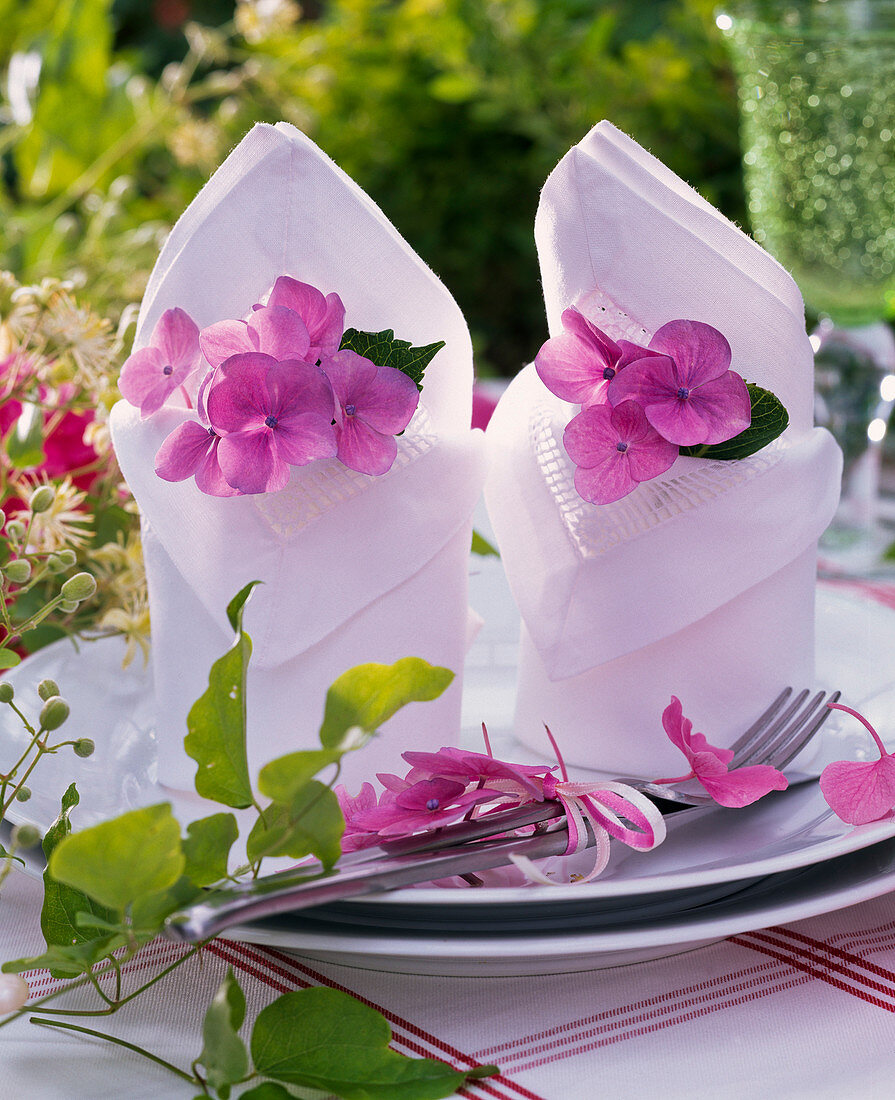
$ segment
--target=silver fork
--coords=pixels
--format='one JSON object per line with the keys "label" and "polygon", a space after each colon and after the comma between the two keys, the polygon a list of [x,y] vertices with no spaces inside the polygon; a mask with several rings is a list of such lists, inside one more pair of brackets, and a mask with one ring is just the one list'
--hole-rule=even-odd
{"label": "silver fork", "polygon": [[[169,916],[165,935],[177,941],[196,942],[210,938],[234,924],[349,898],[508,864],[516,854],[535,860],[564,853],[569,838],[561,804],[553,801],[529,804],[445,827],[433,834],[406,838],[349,854],[331,871],[298,868],[248,881],[231,888],[213,890],[201,900]],[[840,692],[811,694],[807,689],[795,695],[788,687],[734,744],[730,769],[764,763],[782,770],[803,749],[831,713],[828,704],[838,701]],[[618,779],[650,797],[664,814],[679,816],[714,803],[706,794],[686,789],[623,777]],[[536,830],[527,836],[503,835],[533,824]],[[595,841],[589,830],[589,845]]]}

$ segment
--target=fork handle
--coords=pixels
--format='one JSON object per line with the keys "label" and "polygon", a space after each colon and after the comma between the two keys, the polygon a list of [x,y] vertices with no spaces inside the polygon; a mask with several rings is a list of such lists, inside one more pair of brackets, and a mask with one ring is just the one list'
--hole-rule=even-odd
{"label": "fork handle", "polygon": [[[564,854],[568,843],[568,830],[565,825],[553,831],[525,837],[509,837],[465,845],[461,848],[411,854],[371,861],[325,877],[317,876],[285,882],[281,876],[276,884],[260,879],[228,890],[217,890],[204,899],[173,914],[166,920],[165,933],[169,939],[194,943],[208,939],[235,924],[320,905],[330,902],[509,864],[513,855],[523,855],[533,860]],[[588,826],[588,847],[594,843],[593,833]]]}

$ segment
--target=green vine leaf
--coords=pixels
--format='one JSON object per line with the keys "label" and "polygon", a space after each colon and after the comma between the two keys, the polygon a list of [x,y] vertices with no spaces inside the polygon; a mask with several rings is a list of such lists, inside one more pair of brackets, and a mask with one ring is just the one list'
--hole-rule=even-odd
{"label": "green vine leaf", "polygon": [[40,405],[30,402],[24,402],[22,408],[22,412],[8,432],[4,441],[4,451],[12,466],[21,469],[26,469],[40,465],[46,461],[44,449],[44,424],[43,411]]}
{"label": "green vine leaf", "polygon": [[208,1008],[203,1023],[203,1049],[197,1060],[205,1067],[207,1084],[217,1091],[222,1100],[228,1100],[232,1085],[244,1079],[249,1069],[248,1052],[238,1032],[245,1018],[246,1003],[244,994],[231,968],[228,971]]}
{"label": "green vine leaf", "polygon": [[381,1014],[348,995],[332,989],[315,987],[285,994],[262,1010],[255,1022],[251,1038],[251,1051],[257,1073],[291,1085],[320,1089],[348,1100],[435,1100],[453,1095],[465,1082],[466,1075],[437,1060],[407,1058],[390,1049],[391,1028]]}
{"label": "green vine leaf", "polygon": [[[287,1090],[283,1086],[271,1081],[262,1083],[247,1091],[240,1094],[239,1100],[294,1100],[295,1094]],[[203,1100],[203,1098],[197,1098],[197,1100]]]}
{"label": "green vine leaf", "polygon": [[103,905],[121,912],[140,899],[169,888],[181,877],[186,861],[181,848],[180,825],[174,817],[169,803],[161,803],[128,812],[114,819],[62,838],[50,856],[48,867],[53,878],[83,892]]}
{"label": "green vine leaf", "polygon": [[420,347],[412,347],[409,341],[396,339],[393,330],[389,329],[377,333],[363,332],[350,328],[345,330],[340,346],[340,350],[349,349],[379,365],[393,367],[408,375],[416,384],[419,390],[422,390],[422,381],[426,369],[434,357],[445,345],[444,340]]}
{"label": "green vine leaf", "polygon": [[12,650],[6,647],[0,647],[0,669],[11,669],[21,663],[21,657]]}
{"label": "green vine leaf", "polygon": [[132,934],[142,942],[148,942],[155,938],[164,929],[166,918],[175,912],[193,903],[203,896],[204,890],[191,881],[187,876],[183,875],[170,886],[165,889],[145,895],[135,900],[130,911]]}
{"label": "green vine leaf", "polygon": [[253,804],[253,797],[247,762],[246,737],[246,675],[252,651],[251,639],[242,628],[242,617],[245,604],[258,581],[245,586],[229,604],[227,610],[228,618],[237,636],[231,649],[213,664],[209,677],[209,688],[191,708],[187,717],[188,733],[184,741],[185,751],[198,765],[195,781],[195,789],[201,796],[234,808],[244,808]]}
{"label": "green vine leaf", "polygon": [[238,827],[235,816],[231,813],[217,813],[190,823],[187,827],[187,836],[181,841],[186,862],[184,874],[196,886],[207,886],[227,877],[229,852],[238,835]]}
{"label": "green vine leaf", "polygon": [[781,435],[788,425],[789,419],[786,408],[774,394],[753,383],[747,383],[751,404],[751,423],[745,430],[727,441],[713,445],[703,445],[680,448],[680,455],[718,460],[736,460],[752,455]]}
{"label": "green vine leaf", "polygon": [[312,854],[327,868],[334,866],[341,854],[341,837],[344,830],[344,819],[333,790],[313,779],[300,789],[290,804],[272,803],[258,818],[247,839],[247,856],[253,864],[268,856],[288,856],[296,860]]}
{"label": "green vine leaf", "polygon": [[471,548],[471,552],[480,556],[492,556],[500,558],[500,554],[496,547],[487,540],[477,530],[473,529],[472,533]]}
{"label": "green vine leaf", "polygon": [[327,692],[323,721],[319,736],[324,748],[346,750],[361,747],[387,719],[408,703],[414,701],[430,701],[440,696],[453,680],[455,674],[447,668],[431,665],[420,658],[408,657],[389,665],[372,663],[356,666],[337,678]]}
{"label": "green vine leaf", "polygon": [[298,751],[284,755],[271,761],[262,768],[258,776],[258,787],[263,794],[277,803],[288,804],[307,783],[323,768],[340,760],[344,753],[337,749]]}
{"label": "green vine leaf", "polygon": [[[119,933],[96,936],[96,925],[91,933],[79,920],[79,915],[84,914],[111,925],[120,924],[121,913],[99,903],[80,890],[58,880],[51,873],[48,866],[43,875],[44,896],[40,919],[41,929],[48,948],[90,944],[85,953],[75,953],[73,970],[71,955],[48,965],[54,977],[61,978],[75,977],[82,972],[82,962],[86,957],[88,966],[101,959],[118,945]],[[60,814],[45,833],[42,843],[44,853],[48,861],[62,840],[71,833],[70,813],[79,803],[79,795],[73,782],[62,795]]]}

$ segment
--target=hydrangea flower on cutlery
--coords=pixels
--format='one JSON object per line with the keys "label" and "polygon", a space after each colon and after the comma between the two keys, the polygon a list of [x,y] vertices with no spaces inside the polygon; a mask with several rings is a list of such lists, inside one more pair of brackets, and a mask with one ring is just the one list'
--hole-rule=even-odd
{"label": "hydrangea flower on cutlery", "polygon": [[[562,313],[563,333],[546,341],[536,357],[536,371],[549,390],[563,399],[581,405],[581,411],[570,420],[563,439],[568,454],[576,466],[575,487],[584,500],[597,504],[608,504],[629,494],[641,483],[667,471],[680,453],[697,453],[716,458],[744,458],[782,433],[788,423],[785,410],[768,391],[749,385],[730,368],[731,348],[723,334],[708,323],[675,319],[661,326],[644,347],[628,340],[614,341],[579,310],[571,307]],[[763,402],[762,419],[772,412],[772,429],[764,424],[750,434],[756,404]],[[727,451],[712,449],[731,440]]]}
{"label": "hydrangea flower on cutlery", "polygon": [[406,342],[395,340],[392,333],[362,333],[344,329],[345,308],[340,297],[283,274],[276,280],[265,305],[256,303],[243,319],[224,319],[200,329],[180,307],[166,311],[156,327],[151,345],[133,354],[123,366],[121,392],[147,418],[179,393],[189,409],[193,404],[184,384],[201,371],[195,420],[186,421],[169,434],[156,454],[156,471],[163,480],[180,481],[194,476],[199,490],[214,497],[277,492],[288,484],[292,467],[335,456],[348,468],[368,475],[383,475],[393,466],[397,453],[396,436],[405,430],[418,407],[423,370],[442,344],[432,344],[399,358],[412,364],[408,371],[385,362],[396,346],[403,350]]}

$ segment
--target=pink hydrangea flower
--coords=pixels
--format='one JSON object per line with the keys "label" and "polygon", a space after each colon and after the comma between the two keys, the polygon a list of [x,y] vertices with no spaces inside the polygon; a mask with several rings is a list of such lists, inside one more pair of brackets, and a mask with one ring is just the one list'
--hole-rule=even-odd
{"label": "pink hydrangea flower", "polygon": [[210,425],[222,435],[217,447],[217,458],[226,481],[241,492],[248,494],[278,491],[288,484],[291,465],[304,465],[316,459],[336,455],[336,439],[332,424],[334,400],[331,386],[323,372],[313,364],[296,361],[277,362],[272,356],[257,352],[232,356],[217,368],[214,380],[207,390],[206,404]]}
{"label": "pink hydrangea flower", "polygon": [[307,327],[299,314],[290,309],[278,307],[259,307],[247,320],[224,320],[204,328],[198,336],[202,353],[213,370],[233,355],[259,351],[279,361],[290,360],[310,360],[309,350],[311,341]]}
{"label": "pink hydrangea flower", "polygon": [[606,402],[608,384],[629,362],[651,356],[649,351],[625,340],[615,342],[574,307],[564,311],[562,315],[563,333],[545,342],[535,359],[537,373],[550,391],[565,400],[585,407]]}
{"label": "pink hydrangea flower", "polygon": [[307,357],[311,362],[319,362],[333,355],[339,348],[344,329],[345,308],[338,294],[332,293],[325,296],[317,288],[288,276],[281,276],[276,281],[269,297],[268,306],[285,308],[297,313],[307,327],[310,338],[310,345]]}
{"label": "pink hydrangea flower", "polygon": [[342,852],[349,852],[376,845],[380,839],[377,833],[362,829],[355,823],[355,818],[358,813],[375,808],[378,802],[375,790],[370,782],[364,782],[357,796],[351,796],[343,785],[339,784],[333,789],[345,821],[345,829],[341,841]]}
{"label": "pink hydrangea flower", "polygon": [[682,703],[673,695],[670,703],[663,713],[662,724],[669,738],[684,754],[693,769],[687,774],[679,777],[658,779],[657,783],[676,783],[695,778],[716,802],[726,807],[742,807],[750,804],[773,790],[784,790],[789,785],[786,777],[779,771],[767,765],[753,765],[729,771],[728,766],[734,755],[732,750],[715,747],[709,743],[702,733],[692,733],[692,722],[682,715]]}
{"label": "pink hydrangea flower", "polygon": [[877,732],[863,716],[849,707],[830,703],[830,708],[844,711],[856,718],[868,729],[880,753],[880,759],[871,762],[837,761],[830,764],[822,771],[819,782],[821,791],[830,808],[845,822],[858,825],[878,820],[890,814],[895,806],[895,756],[887,751]]}
{"label": "pink hydrangea flower", "polygon": [[131,355],[124,364],[119,380],[119,389],[127,401],[139,408],[143,419],[160,409],[175,390],[184,385],[196,371],[200,362],[199,335],[198,327],[184,310],[176,308],[164,312],[154,328],[150,344]]}
{"label": "pink hydrangea flower", "polygon": [[725,337],[710,325],[689,320],[675,320],[661,327],[649,343],[649,351],[661,353],[632,362],[608,384],[608,399],[615,406],[632,399],[642,406],[651,425],[668,441],[683,446],[720,443],[744,431],[751,423],[751,405],[748,390],[742,378],[730,369],[731,349]]}
{"label": "pink hydrangea flower", "polygon": [[338,352],[324,361],[323,368],[332,385],[337,401],[336,435],[338,443],[338,458],[348,467],[361,473],[380,475],[390,470],[397,454],[397,442],[394,436],[406,428],[419,403],[419,391],[410,376],[392,367],[380,366],[348,349]]}
{"label": "pink hydrangea flower", "polygon": [[[498,760],[489,755],[450,747],[443,747],[437,752],[408,751],[402,754],[402,758],[412,766],[407,779],[413,781],[418,779],[439,777],[455,779],[466,784],[482,782],[494,786],[500,783],[502,789],[513,788],[520,798],[543,799],[543,778],[554,769],[547,765],[519,765]],[[379,776],[384,783],[386,778]]]}
{"label": "pink hydrangea flower", "polygon": [[440,777],[417,781],[395,795],[387,802],[381,801],[376,807],[358,811],[351,816],[353,828],[377,833],[381,837],[409,836],[421,831],[448,824],[461,818],[475,805],[500,797],[500,791],[484,788],[467,791],[464,783]]}
{"label": "pink hydrangea flower", "polygon": [[584,500],[597,504],[606,504],[626,496],[641,482],[656,477],[671,467],[679,453],[678,447],[665,439],[650,425],[642,408],[633,401],[625,401],[614,407],[606,404],[593,405],[583,410],[570,421],[564,433],[564,445],[576,468],[574,481],[577,492]]}
{"label": "pink hydrangea flower", "polygon": [[167,436],[155,456],[155,470],[158,476],[169,482],[179,482],[195,475],[197,487],[205,494],[221,497],[239,495],[239,490],[229,484],[225,478],[219,462],[218,449],[221,437],[207,424],[189,420],[182,424]]}

